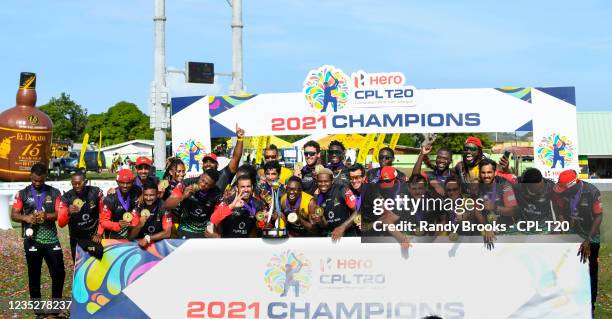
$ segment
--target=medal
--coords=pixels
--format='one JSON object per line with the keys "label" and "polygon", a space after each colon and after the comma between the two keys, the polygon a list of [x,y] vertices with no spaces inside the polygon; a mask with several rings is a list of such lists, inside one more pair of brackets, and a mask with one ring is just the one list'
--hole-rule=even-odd
{"label": "medal", "polygon": [[359,214],[355,216],[353,220],[356,225],[360,225],[361,223],[361,215]]}
{"label": "medal", "polygon": [[459,236],[456,232],[453,232],[448,235],[450,236],[448,236],[450,241],[457,241]]}
{"label": "medal", "polygon": [[295,212],[291,212],[293,213],[288,214],[287,219],[290,223],[296,223],[298,219],[298,217],[296,213]]}
{"label": "medal", "polygon": [[124,213],[122,217],[123,217],[123,221],[130,222],[132,221],[133,217],[132,213],[128,212]]}
{"label": "medal", "polygon": [[[140,215],[142,218],[147,219],[149,218],[151,214],[150,210],[149,210],[145,208],[141,210]],[[124,214],[124,218],[125,220],[125,216]]]}
{"label": "medal", "polygon": [[487,221],[490,223],[492,223],[496,221],[498,217],[496,214],[492,213],[491,213],[487,215]]}
{"label": "medal", "polygon": [[322,207],[317,207],[315,210],[315,215],[319,217],[322,217],[324,215],[324,211]]}
{"label": "medal", "polygon": [[160,181],[158,187],[162,189],[166,189],[169,185],[168,180],[164,179],[165,180]]}
{"label": "medal", "polygon": [[265,218],[265,213],[261,211],[259,212],[257,212],[255,216],[257,221],[263,221]]}
{"label": "medal", "polygon": [[84,201],[79,198],[76,198],[72,203],[72,205],[76,206],[79,210],[83,207],[84,203]]}
{"label": "medal", "polygon": [[32,228],[27,228],[25,232],[25,235],[28,237],[32,237],[34,232]]}

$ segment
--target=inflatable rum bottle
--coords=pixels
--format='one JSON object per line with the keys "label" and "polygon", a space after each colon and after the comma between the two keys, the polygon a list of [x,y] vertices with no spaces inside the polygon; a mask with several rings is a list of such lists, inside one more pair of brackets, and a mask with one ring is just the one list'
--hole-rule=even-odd
{"label": "inflatable rum bottle", "polygon": [[46,114],[35,107],[37,96],[35,88],[36,82],[36,73],[22,72],[20,78],[20,82],[16,97],[16,105],[0,113],[0,181],[12,182],[17,181],[28,181],[30,169],[33,164],[40,162],[47,165],[51,151],[52,127],[52,122]]}

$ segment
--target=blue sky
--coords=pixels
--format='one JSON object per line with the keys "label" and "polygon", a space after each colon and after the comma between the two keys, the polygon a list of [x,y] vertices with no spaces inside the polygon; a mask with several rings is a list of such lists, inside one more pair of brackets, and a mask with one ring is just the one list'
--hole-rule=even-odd
{"label": "blue sky", "polygon": [[[306,72],[323,64],[333,64],[348,73],[360,69],[370,72],[401,71],[416,88],[461,88],[515,86],[576,86],[578,111],[610,111],[609,86],[612,81],[612,1],[606,1],[348,1],[292,1],[244,0],[244,61],[245,83],[248,93],[300,92]],[[20,71],[38,72],[38,105],[43,104],[64,90],[92,113],[102,112],[120,100],[135,102],[145,113],[149,113],[148,96],[153,74],[153,0],[17,1],[4,1],[0,15],[0,39],[3,43],[0,55],[0,110],[13,105]],[[214,62],[217,72],[231,72],[231,11],[225,0],[169,0],[166,5],[167,25],[167,67],[183,69],[185,61]],[[168,82],[173,96],[227,93],[230,81],[221,77],[216,85],[185,84],[181,75],[169,75]]]}

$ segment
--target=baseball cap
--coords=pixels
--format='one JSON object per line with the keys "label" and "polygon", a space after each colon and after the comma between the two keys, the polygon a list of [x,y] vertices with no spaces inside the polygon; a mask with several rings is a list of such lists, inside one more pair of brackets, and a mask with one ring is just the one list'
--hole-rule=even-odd
{"label": "baseball cap", "polygon": [[571,168],[560,173],[559,178],[557,184],[553,187],[554,192],[559,193],[563,192],[568,189],[575,185],[578,182],[577,173],[573,170]]}
{"label": "baseball cap", "polygon": [[219,162],[217,160],[217,155],[214,153],[207,153],[209,154],[204,154],[203,158],[202,159],[203,163],[207,158],[210,158],[214,160],[215,162]]}
{"label": "baseball cap", "polygon": [[130,182],[134,180],[134,176],[131,170],[129,169],[122,169],[118,171],[118,172],[116,180],[119,182]]}
{"label": "baseball cap", "polygon": [[392,166],[383,166],[381,169],[380,174],[379,185],[380,183],[381,187],[385,188],[393,186],[395,181],[397,177],[397,170]]}
{"label": "baseball cap", "polygon": [[483,147],[481,140],[477,137],[473,136],[471,136],[467,138],[464,144],[473,144],[481,148]]}
{"label": "baseball cap", "polygon": [[143,164],[146,165],[150,166],[152,165],[152,161],[148,157],[142,156],[141,156],[137,158],[136,162],[136,166],[143,165]]}

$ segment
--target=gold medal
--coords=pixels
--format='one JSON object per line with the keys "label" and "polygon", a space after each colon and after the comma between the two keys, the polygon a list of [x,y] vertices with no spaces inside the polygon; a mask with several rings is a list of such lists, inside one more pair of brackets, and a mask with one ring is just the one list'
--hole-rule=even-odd
{"label": "gold medal", "polygon": [[455,232],[453,232],[449,234],[449,240],[452,241],[457,241],[459,237],[459,235]]}
{"label": "gold medal", "polygon": [[490,223],[492,223],[496,221],[498,217],[497,215],[493,213],[489,213],[487,216],[487,221]]}
{"label": "gold medal", "polygon": [[353,220],[356,225],[360,225],[361,223],[361,214],[359,214],[355,216]]}
{"label": "gold medal", "polygon": [[322,217],[324,214],[324,209],[321,207],[317,207],[315,210],[315,215],[319,217]]}
{"label": "gold medal", "polygon": [[41,211],[37,213],[36,217],[36,221],[39,225],[40,224],[44,223],[45,219],[45,213],[42,211]]}
{"label": "gold medal", "polygon": [[123,217],[123,221],[130,222],[132,221],[133,217],[132,213],[128,212],[124,213],[122,217]]}
{"label": "gold medal", "polygon": [[72,203],[72,205],[76,206],[79,210],[83,207],[84,203],[84,201],[79,198],[76,198]]}
{"label": "gold medal", "polygon": [[260,211],[256,213],[256,217],[255,215],[257,221],[263,221],[265,218],[265,213]]}
{"label": "gold medal", "polygon": [[194,192],[198,192],[200,189],[200,188],[199,184],[195,183],[197,184],[193,184],[191,185]]}
{"label": "gold medal", "polygon": [[[141,210],[140,215],[142,218],[147,219],[150,217],[151,213],[148,209],[147,210],[146,208]],[[124,218],[125,220],[125,217]]]}
{"label": "gold medal", "polygon": [[296,223],[298,221],[298,217],[296,213],[295,212],[291,212],[293,213],[288,214],[287,219],[290,223]]}
{"label": "gold medal", "polygon": [[166,179],[160,181],[158,187],[162,189],[163,189],[167,188],[169,184],[168,180],[164,180]]}

